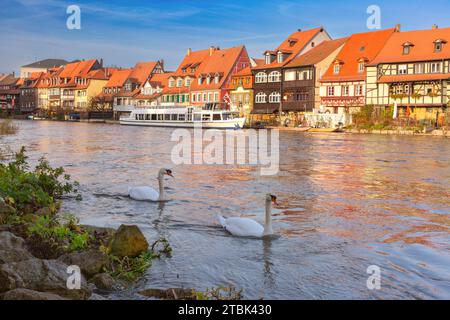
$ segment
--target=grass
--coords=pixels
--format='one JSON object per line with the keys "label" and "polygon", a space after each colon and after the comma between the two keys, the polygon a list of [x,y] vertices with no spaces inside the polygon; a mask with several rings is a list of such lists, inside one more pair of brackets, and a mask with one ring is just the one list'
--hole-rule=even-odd
{"label": "grass", "polygon": [[14,134],[16,133],[18,129],[16,125],[13,124],[11,120],[7,119],[8,120],[0,120],[0,135],[9,135]]}

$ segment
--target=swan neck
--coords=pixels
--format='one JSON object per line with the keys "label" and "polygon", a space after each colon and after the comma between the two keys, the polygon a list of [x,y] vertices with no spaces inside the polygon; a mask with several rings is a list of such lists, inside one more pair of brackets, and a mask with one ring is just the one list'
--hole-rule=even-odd
{"label": "swan neck", "polygon": [[270,200],[266,200],[266,211],[265,222],[264,235],[269,235],[273,234],[272,225],[272,203]]}
{"label": "swan neck", "polygon": [[161,175],[158,176],[159,190],[159,199],[160,201],[164,200],[164,177]]}

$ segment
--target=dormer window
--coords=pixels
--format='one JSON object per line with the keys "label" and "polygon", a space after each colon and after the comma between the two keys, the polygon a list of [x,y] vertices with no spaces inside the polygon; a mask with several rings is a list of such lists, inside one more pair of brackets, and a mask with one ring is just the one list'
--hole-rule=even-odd
{"label": "dormer window", "polygon": [[191,80],[188,76],[185,80],[185,86],[188,87],[189,87],[191,83]]}
{"label": "dormer window", "polygon": [[183,68],[182,71],[183,74],[187,72],[187,69],[185,68]]}
{"label": "dormer window", "polygon": [[215,84],[218,84],[219,82],[220,76],[219,75],[215,75],[214,80]]}
{"label": "dormer window", "polygon": [[182,87],[183,83],[183,79],[182,78],[178,78],[177,81],[177,87]]}
{"label": "dormer window", "polygon": [[410,54],[411,50],[411,48],[415,45],[409,42],[407,42],[403,44],[403,55],[407,55]]}
{"label": "dormer window", "polygon": [[207,76],[206,81],[207,85],[209,85],[211,81],[211,77],[209,76]]}
{"label": "dormer window", "polygon": [[434,42],[434,53],[435,51],[437,53],[442,52],[443,47],[446,42],[445,40],[439,39]]}
{"label": "dormer window", "polygon": [[283,54],[282,52],[278,52],[277,55],[277,61],[278,63],[282,63],[283,61]]}
{"label": "dormer window", "polygon": [[271,63],[271,59],[270,54],[266,54],[265,59],[265,64],[270,64]]}
{"label": "dormer window", "polygon": [[358,63],[358,71],[359,73],[363,73],[365,69],[365,62],[362,61]]}
{"label": "dormer window", "polygon": [[170,78],[169,81],[169,87],[171,88],[175,86],[175,80],[172,78]]}
{"label": "dormer window", "polygon": [[339,74],[341,69],[341,65],[339,64],[335,64],[334,67],[333,71],[335,75],[336,74]]}
{"label": "dormer window", "polygon": [[198,85],[201,85],[202,83],[202,77],[199,77],[198,80]]}

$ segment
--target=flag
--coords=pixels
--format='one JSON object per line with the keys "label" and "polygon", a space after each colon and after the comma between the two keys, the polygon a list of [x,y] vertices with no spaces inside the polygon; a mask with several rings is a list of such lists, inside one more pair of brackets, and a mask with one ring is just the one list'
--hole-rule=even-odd
{"label": "flag", "polygon": [[223,99],[226,104],[229,105],[231,104],[231,100],[229,95],[228,94],[228,93],[224,95]]}

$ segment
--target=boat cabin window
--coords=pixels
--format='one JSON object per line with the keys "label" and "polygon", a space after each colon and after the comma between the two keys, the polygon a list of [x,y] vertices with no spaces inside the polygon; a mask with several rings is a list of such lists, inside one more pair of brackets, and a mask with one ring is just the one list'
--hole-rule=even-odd
{"label": "boat cabin window", "polygon": [[223,120],[230,120],[235,118],[234,114],[232,113],[223,113],[222,118],[223,116]]}
{"label": "boat cabin window", "polygon": [[150,120],[150,114],[146,114],[145,116],[146,120]]}
{"label": "boat cabin window", "polygon": [[163,120],[163,115],[162,114],[158,114],[157,116],[158,120]]}
{"label": "boat cabin window", "polygon": [[151,120],[155,121],[156,119],[157,121],[157,115],[155,114],[151,114]]}
{"label": "boat cabin window", "polygon": [[220,121],[221,119],[221,114],[213,114],[213,120],[216,121]]}
{"label": "boat cabin window", "polygon": [[211,114],[203,114],[202,119],[202,121],[210,121],[211,119]]}
{"label": "boat cabin window", "polygon": [[177,114],[172,114],[171,117],[172,122],[173,121],[177,121]]}
{"label": "boat cabin window", "polygon": [[183,114],[179,114],[178,116],[178,120],[181,121],[185,121],[185,115]]}
{"label": "boat cabin window", "polygon": [[135,120],[139,120],[139,115],[137,114],[135,114]]}
{"label": "boat cabin window", "polygon": [[139,120],[144,120],[144,114],[139,114]]}
{"label": "boat cabin window", "polygon": [[194,121],[201,121],[201,114],[194,114]]}
{"label": "boat cabin window", "polygon": [[170,114],[165,114],[164,116],[164,120],[169,121],[170,121]]}

